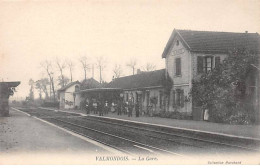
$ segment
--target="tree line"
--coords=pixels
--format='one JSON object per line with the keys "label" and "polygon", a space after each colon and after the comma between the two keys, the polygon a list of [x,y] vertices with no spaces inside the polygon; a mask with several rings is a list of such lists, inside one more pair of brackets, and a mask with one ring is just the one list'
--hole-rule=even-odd
{"label": "tree line", "polygon": [[[61,88],[65,86],[74,80],[73,75],[76,66],[81,66],[84,76],[82,81],[87,80],[87,73],[92,70],[92,77],[94,77],[94,69],[97,69],[99,73],[99,81],[101,84],[104,83],[103,77],[103,73],[106,68],[108,63],[106,59],[101,56],[96,58],[96,61],[93,63],[91,63],[87,56],[83,56],[76,61],[68,60],[63,60],[56,58],[53,60],[46,60],[40,63],[40,69],[43,70],[47,77],[43,77],[37,80],[30,79],[29,82],[30,89],[29,96],[25,99],[32,101],[34,100],[34,89],[38,90],[40,100],[44,100],[49,101],[57,101],[57,88]],[[138,67],[137,60],[136,58],[132,58],[126,65],[127,68],[131,69],[133,76],[138,68],[137,67],[141,69],[141,71],[151,71],[156,70],[156,66],[151,63],[146,63],[144,66]],[[123,68],[120,64],[115,64],[112,70],[113,74],[113,79],[118,78],[123,76]],[[69,70],[69,76],[64,75],[65,70]],[[57,83],[57,86],[54,84]]]}

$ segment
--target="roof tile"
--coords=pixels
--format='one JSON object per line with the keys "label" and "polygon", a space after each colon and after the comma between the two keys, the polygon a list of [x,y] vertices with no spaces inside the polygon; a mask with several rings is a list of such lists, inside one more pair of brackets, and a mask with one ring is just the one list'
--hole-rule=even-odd
{"label": "roof tile", "polygon": [[184,30],[174,29],[169,39],[162,55],[164,59],[169,51],[169,50],[172,45],[174,38],[176,35],[180,35],[181,37],[188,46],[188,49],[195,52],[203,52],[205,51],[210,52],[208,51],[217,52],[227,52],[236,48],[243,49],[247,49],[251,51],[259,52],[260,46],[260,37],[258,33],[245,33],[223,32],[204,31]]}
{"label": "roof tile", "polygon": [[72,82],[57,90],[60,92],[60,91],[64,91],[68,88],[74,85],[75,84],[80,84],[80,82],[79,81],[76,81]]}
{"label": "roof tile", "polygon": [[108,83],[106,87],[111,88],[130,89],[139,89],[149,87],[160,86],[164,85],[163,84],[165,73],[165,69],[161,69],[161,70],[152,71],[148,72],[144,72],[140,74],[132,75],[114,79],[114,80],[109,83]]}

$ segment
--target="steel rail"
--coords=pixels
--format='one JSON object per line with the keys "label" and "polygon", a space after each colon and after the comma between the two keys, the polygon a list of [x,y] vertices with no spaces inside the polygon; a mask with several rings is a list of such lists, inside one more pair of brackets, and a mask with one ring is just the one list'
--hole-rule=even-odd
{"label": "steel rail", "polygon": [[[193,140],[197,141],[206,142],[212,144],[214,144],[226,146],[234,148],[239,148],[250,151],[254,151],[259,152],[260,150],[258,149],[254,149],[242,146],[231,144],[220,142],[208,140],[203,139],[199,138],[196,138],[188,136],[181,135],[170,133],[159,131],[148,129],[138,127],[134,126],[132,126],[124,124],[115,123],[107,121],[103,121],[99,119],[95,120],[96,119],[92,120],[90,119],[88,118],[83,118],[85,119],[93,121],[97,121],[109,124],[121,126],[144,131],[152,132],[161,134],[165,134],[166,135],[179,137]],[[200,146],[197,146],[181,142],[174,142],[179,143],[181,144],[193,146],[201,148]],[[175,140],[169,139],[166,140],[170,141],[174,141]],[[92,119],[95,118],[91,116]],[[203,145],[202,149],[204,147]],[[157,138],[159,138],[158,136]]]}
{"label": "steel rail", "polygon": [[181,156],[183,157],[184,155],[169,151],[159,148],[145,144],[132,140],[122,137],[108,133],[101,131],[88,127],[80,125],[70,122],[55,118],[52,119],[65,123],[78,127],[93,131],[94,132],[95,132],[109,136],[120,139],[136,144],[150,148],[160,151],[162,151],[162,152],[174,155]]}
{"label": "steel rail", "polygon": [[[163,140],[172,142],[178,144],[189,146],[200,148],[203,148],[199,146],[195,146],[194,144],[185,143],[183,142],[179,142],[173,139],[166,138],[155,136],[149,134],[143,133],[143,135],[153,138],[161,139]],[[125,127],[129,128],[136,129],[144,131],[148,131],[149,130],[131,126],[124,125],[126,126],[122,125]],[[110,123],[110,122],[101,121],[102,123],[106,123],[110,124]],[[118,124],[112,123],[111,124],[121,126],[121,124]],[[135,133],[134,131],[126,130],[129,132]],[[156,131],[150,130],[149,131],[149,132],[154,132]],[[95,120],[88,119],[87,120],[93,121]],[[85,117],[84,119],[86,119]]]}
{"label": "steel rail", "polygon": [[[56,116],[59,118],[83,118],[87,120],[94,121],[98,121],[104,123],[109,124],[126,127],[127,128],[138,129],[136,130],[146,131],[154,133],[157,133],[170,136],[183,138],[201,142],[205,142],[210,144],[213,145],[213,144],[218,145],[226,146],[232,148],[237,148],[249,151],[254,151],[259,152],[260,150],[258,149],[254,149],[238,145],[231,144],[220,142],[209,140],[188,136],[177,134],[159,131],[143,128],[138,127],[134,126],[129,126],[131,125],[117,123],[106,121],[100,120],[102,119],[97,119],[97,117],[89,116],[84,117],[84,116],[76,117],[77,116],[72,117],[66,116],[64,117],[60,116]],[[193,146],[191,147],[205,148],[205,145],[201,147],[196,145],[182,142],[179,142],[175,140],[167,138],[158,137],[146,134],[146,136],[148,136],[154,138],[160,139],[184,145]],[[41,117],[44,118],[50,118],[55,119],[56,117],[55,115],[55,118],[45,115],[47,117]],[[36,112],[28,112],[29,114],[32,113],[38,113]],[[63,113],[67,113],[65,112],[60,112]],[[41,115],[44,113],[40,113]]]}
{"label": "steel rail", "polygon": [[[132,156],[136,156],[136,155],[130,152],[123,149],[121,149],[117,147],[106,143],[92,137],[86,135],[74,130],[67,127],[62,126],[64,127],[63,128],[75,133],[90,139],[98,142],[102,144],[110,147],[120,151],[124,153],[128,154]],[[58,119],[56,119],[56,115],[55,117],[52,117],[48,115],[41,113],[40,112],[41,116],[36,116],[39,117],[39,118],[44,120],[49,119],[56,120],[58,121]],[[25,113],[30,114],[28,115],[32,116],[32,114],[37,114],[37,112],[26,112],[22,111]],[[65,117],[58,117],[61,118],[67,118]],[[81,116],[76,116],[79,117],[83,117]],[[50,122],[54,124],[56,123]]]}
{"label": "steel rail", "polygon": [[[86,135],[77,131],[74,130],[67,127],[61,126],[64,128],[70,131],[85,137],[98,142],[105,145],[120,151],[124,153],[128,154],[132,156],[136,156],[137,155],[125,150],[109,144],[94,138]],[[51,118],[51,119],[56,120],[55,118]]]}

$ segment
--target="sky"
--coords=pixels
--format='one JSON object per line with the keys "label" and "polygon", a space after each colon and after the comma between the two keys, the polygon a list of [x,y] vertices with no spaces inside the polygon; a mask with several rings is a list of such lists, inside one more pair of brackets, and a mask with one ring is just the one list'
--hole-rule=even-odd
{"label": "sky", "polygon": [[[165,46],[174,28],[179,29],[233,32],[243,32],[247,31],[251,33],[260,32],[260,0],[158,0],[87,0],[83,1],[79,0],[68,1],[56,0],[41,1],[19,0],[0,0],[0,81],[21,81],[13,98],[23,98],[29,95],[30,88],[28,84],[30,78],[35,81],[48,76],[40,65],[44,60],[49,60],[55,63],[55,59],[66,60],[72,60],[76,66],[73,72],[74,79],[81,81],[84,77],[84,73],[79,61],[81,57],[86,56],[91,64],[95,63],[97,57],[104,57],[106,60],[106,67],[103,72],[103,79],[108,82],[111,81],[113,74],[112,70],[115,64],[121,65],[123,69],[123,75],[131,75],[131,69],[126,66],[127,62],[132,59],[137,59],[137,68],[140,68],[147,63],[155,64],[157,69],[165,68],[165,60],[161,56]],[[99,81],[98,70],[94,69],[94,78]],[[59,71],[54,65],[55,78],[57,78]],[[69,70],[65,68],[65,75],[69,77]],[[92,72],[88,71],[87,78],[92,77]]]}

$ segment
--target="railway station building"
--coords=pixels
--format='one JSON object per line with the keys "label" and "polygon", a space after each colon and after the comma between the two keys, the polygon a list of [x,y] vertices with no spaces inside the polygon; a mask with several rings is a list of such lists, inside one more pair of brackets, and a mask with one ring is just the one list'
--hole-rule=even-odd
{"label": "railway station building", "polygon": [[[247,48],[245,49],[256,51],[259,55],[260,38],[258,33],[250,33],[246,32],[244,33],[222,32],[202,31],[184,30],[174,29],[164,49],[162,56],[165,60],[166,73],[168,73],[173,82],[173,84],[170,96],[169,111],[178,111],[192,116],[196,120],[202,120],[203,111],[202,113],[200,107],[195,107],[193,103],[192,98],[189,94],[192,87],[192,80],[197,79],[201,76],[202,73],[207,73],[220,64],[228,55],[230,50]],[[256,74],[247,81],[246,92],[253,97],[254,100],[253,105],[259,107],[259,70],[254,69],[254,74]]]}
{"label": "railway station building", "polygon": [[[228,57],[230,51],[234,49],[245,49],[256,52],[259,57],[260,38],[258,33],[244,33],[222,32],[202,31],[184,30],[174,29],[163,51],[162,56],[165,60],[165,69],[147,72],[138,71],[137,74],[114,79],[108,84],[101,86],[96,80],[92,79],[85,83],[84,87],[78,82],[69,85],[59,90],[61,94],[60,100],[62,108],[82,108],[87,100],[94,99],[101,99],[110,103],[120,101],[138,103],[142,113],[146,113],[150,110],[157,112],[177,112],[196,120],[203,120],[204,113],[204,109],[195,106],[195,102],[190,95],[193,80],[199,79],[202,74],[209,72],[214,68],[223,62],[224,59]],[[259,109],[259,67],[252,67],[252,72],[246,81],[246,93],[251,98],[251,102],[255,109]],[[72,106],[65,105],[68,97],[68,102],[72,102]],[[76,85],[81,85],[78,91]],[[65,92],[71,96],[66,97]],[[70,92],[69,88],[73,88]]]}

